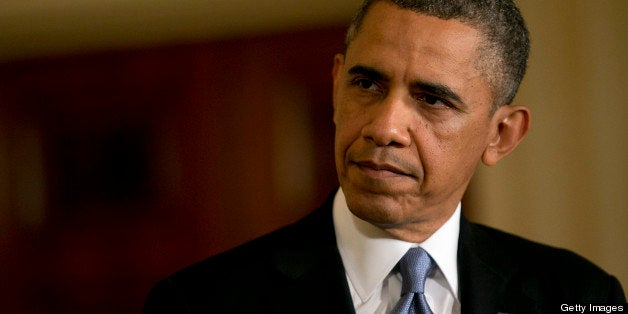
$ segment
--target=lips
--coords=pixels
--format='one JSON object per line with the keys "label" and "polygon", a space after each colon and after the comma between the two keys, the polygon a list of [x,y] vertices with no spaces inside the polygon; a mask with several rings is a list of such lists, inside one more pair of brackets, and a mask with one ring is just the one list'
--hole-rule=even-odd
{"label": "lips", "polygon": [[379,177],[402,176],[413,176],[411,173],[398,166],[386,163],[380,163],[369,160],[364,161],[358,161],[352,162],[362,170],[368,174],[374,176]]}

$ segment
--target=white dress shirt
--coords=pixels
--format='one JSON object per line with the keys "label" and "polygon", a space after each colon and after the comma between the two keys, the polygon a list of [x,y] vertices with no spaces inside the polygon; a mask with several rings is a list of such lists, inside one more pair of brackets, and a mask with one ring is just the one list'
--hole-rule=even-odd
{"label": "white dress shirt", "polygon": [[333,207],[333,217],[338,246],[346,272],[352,298],[356,313],[389,313],[400,298],[401,290],[401,275],[393,269],[409,248],[419,246],[428,252],[437,265],[429,274],[425,286],[425,294],[428,304],[434,313],[460,313],[460,303],[458,299],[458,285],[457,254],[460,214],[460,204],[447,222],[425,241],[421,243],[410,243],[396,239],[381,229],[353,215],[348,208],[343,191],[340,188],[335,197]]}

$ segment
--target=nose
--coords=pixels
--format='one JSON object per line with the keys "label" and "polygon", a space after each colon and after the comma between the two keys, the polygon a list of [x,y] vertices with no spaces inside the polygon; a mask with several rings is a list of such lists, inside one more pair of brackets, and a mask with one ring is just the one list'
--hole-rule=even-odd
{"label": "nose", "polygon": [[383,146],[406,147],[411,145],[411,136],[409,131],[411,127],[412,113],[402,97],[389,94],[380,102],[368,108],[370,117],[369,122],[362,128],[361,133],[362,137],[378,146]]}

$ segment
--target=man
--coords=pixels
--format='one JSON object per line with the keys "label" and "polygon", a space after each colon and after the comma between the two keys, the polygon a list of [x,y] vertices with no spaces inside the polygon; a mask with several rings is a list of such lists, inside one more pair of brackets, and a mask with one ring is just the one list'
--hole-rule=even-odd
{"label": "man", "polygon": [[178,272],[155,286],[147,301],[144,313],[406,313],[495,313],[500,312],[533,313],[558,312],[562,303],[579,304],[625,302],[622,288],[616,279],[582,258],[570,252],[541,245],[489,228],[470,223],[461,214],[460,201],[479,161],[492,166],[511,152],[525,135],[529,124],[529,111],[523,107],[510,105],[525,71],[528,49],[527,31],[519,12],[511,0],[457,1],[364,1],[347,34],[345,54],[335,56],[333,69],[336,166],[341,187],[321,208],[297,223]]}

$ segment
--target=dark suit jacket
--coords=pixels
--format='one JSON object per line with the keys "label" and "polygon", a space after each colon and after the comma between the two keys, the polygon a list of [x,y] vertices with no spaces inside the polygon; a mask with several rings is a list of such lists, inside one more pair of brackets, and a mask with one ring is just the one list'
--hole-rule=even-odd
{"label": "dark suit jacket", "polygon": [[[239,247],[186,268],[158,283],[149,294],[144,309],[144,314],[155,313],[354,313],[343,265],[337,248],[332,218],[332,196],[319,209],[298,222]],[[483,226],[471,223],[462,216],[458,254],[459,258],[460,298],[463,313],[559,313],[561,303],[586,303],[625,302],[623,291],[617,280],[586,260],[571,252],[542,245]]]}

